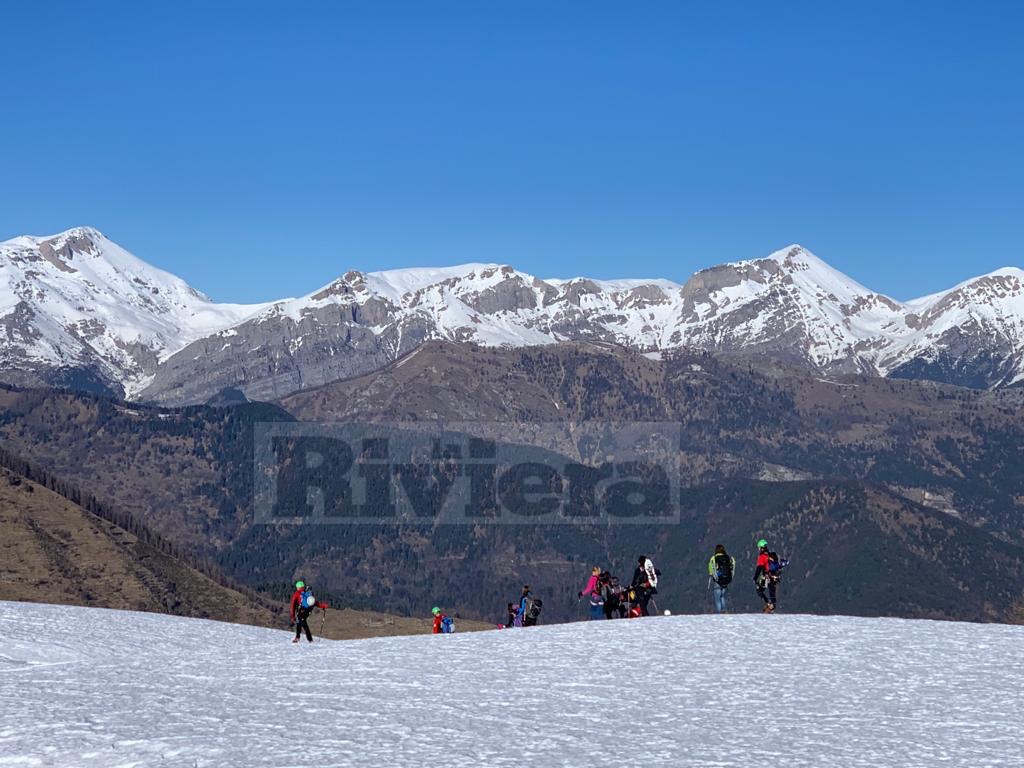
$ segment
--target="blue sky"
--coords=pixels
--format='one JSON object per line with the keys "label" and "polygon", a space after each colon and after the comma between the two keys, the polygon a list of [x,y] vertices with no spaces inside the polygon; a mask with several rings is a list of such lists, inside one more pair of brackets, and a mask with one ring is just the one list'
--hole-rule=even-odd
{"label": "blue sky", "polygon": [[482,2],[264,3],[8,2],[0,6],[0,158],[0,239],[91,224],[151,263],[173,271],[219,300],[253,301],[309,292],[345,271],[480,261],[505,261],[540,276],[663,277],[682,280],[699,268],[800,242],[865,284],[904,300],[1001,266],[1024,264],[1024,2],[917,2]]}

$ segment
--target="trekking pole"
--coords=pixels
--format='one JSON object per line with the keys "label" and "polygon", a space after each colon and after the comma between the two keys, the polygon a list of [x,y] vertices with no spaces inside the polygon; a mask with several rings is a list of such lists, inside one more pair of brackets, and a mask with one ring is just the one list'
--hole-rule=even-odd
{"label": "trekking pole", "polygon": [[326,619],[326,611],[325,608],[322,612],[322,617],[321,626],[319,634],[319,639],[323,640],[323,635],[324,627]]}
{"label": "trekking pole", "polygon": [[581,596],[578,596],[577,605],[576,620],[579,622],[580,618]]}
{"label": "trekking pole", "polygon": [[656,614],[659,613],[659,612],[656,601],[652,595],[650,599],[650,602],[654,605],[654,609]]}

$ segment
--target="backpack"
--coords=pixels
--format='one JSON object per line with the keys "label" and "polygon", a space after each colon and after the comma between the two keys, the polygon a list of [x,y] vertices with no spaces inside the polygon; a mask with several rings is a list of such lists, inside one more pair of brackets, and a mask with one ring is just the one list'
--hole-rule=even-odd
{"label": "backpack", "polygon": [[725,554],[718,554],[714,556],[715,570],[715,580],[718,585],[724,587],[731,583],[733,575],[733,558]]}
{"label": "backpack", "polygon": [[449,634],[454,632],[454,622],[452,617],[446,615],[442,617],[441,624],[441,633],[445,634]]}
{"label": "backpack", "polygon": [[662,573],[655,567],[651,559],[647,558],[644,564],[643,569],[646,577],[652,588],[656,588],[658,584],[658,578]]}
{"label": "backpack", "polygon": [[307,587],[304,589],[300,598],[300,607],[304,609],[310,610],[315,607],[316,603],[315,597],[311,589]]}
{"label": "backpack", "polygon": [[526,618],[536,620],[541,612],[543,604],[541,600],[532,597],[527,599],[526,609],[524,614]]}
{"label": "backpack", "polygon": [[780,559],[776,552],[768,552],[768,574],[777,578],[780,576],[781,572],[789,563],[789,559]]}

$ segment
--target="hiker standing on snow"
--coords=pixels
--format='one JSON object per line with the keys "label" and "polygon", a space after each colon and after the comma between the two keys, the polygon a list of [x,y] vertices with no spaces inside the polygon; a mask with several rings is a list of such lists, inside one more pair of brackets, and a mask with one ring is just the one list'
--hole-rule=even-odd
{"label": "hiker standing on snow", "polygon": [[717,544],[708,565],[709,587],[713,593],[715,612],[724,614],[727,610],[726,594],[735,569],[735,559],[728,555],[723,544]]}
{"label": "hiker standing on snow", "polygon": [[601,619],[604,614],[603,606],[604,602],[602,596],[599,582],[601,570],[598,566],[594,566],[590,577],[585,588],[580,592],[578,592],[578,600],[585,596],[588,598],[590,606],[590,620]]}
{"label": "hiker standing on snow", "polygon": [[652,561],[646,555],[641,555],[638,560],[638,565],[635,571],[631,585],[637,593],[637,604],[640,609],[640,616],[649,616],[648,605],[653,594],[657,594],[658,575]]}
{"label": "hiker standing on snow", "polygon": [[613,576],[608,571],[604,571],[599,578],[599,584],[601,589],[603,602],[603,612],[606,620],[616,618],[616,613],[618,618],[625,618],[626,608],[622,601],[622,590],[618,578]]}
{"label": "hiker standing on snow", "polygon": [[290,622],[295,628],[295,637],[292,643],[299,643],[303,630],[309,643],[313,643],[313,637],[308,622],[308,617],[316,607],[326,612],[328,605],[324,602],[317,602],[312,591],[302,580],[295,582],[295,591],[292,597],[290,607]]}
{"label": "hiker standing on snow", "polygon": [[436,606],[432,608],[433,620],[433,634],[448,634],[454,632],[454,623],[452,619],[441,611],[440,608]]}
{"label": "hiker standing on snow", "polygon": [[515,626],[524,627],[536,625],[543,604],[541,600],[533,597],[529,585],[524,585],[522,594],[517,611],[515,622]]}
{"label": "hiker standing on snow", "polygon": [[754,580],[758,594],[764,602],[763,612],[772,613],[776,610],[778,577],[776,576],[772,567],[772,561],[778,562],[778,558],[769,551],[768,544],[765,539],[760,539],[757,543],[759,551],[754,576]]}

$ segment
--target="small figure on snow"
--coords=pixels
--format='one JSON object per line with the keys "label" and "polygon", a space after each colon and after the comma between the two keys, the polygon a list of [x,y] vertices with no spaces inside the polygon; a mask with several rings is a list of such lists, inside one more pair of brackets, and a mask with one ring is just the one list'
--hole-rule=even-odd
{"label": "small figure on snow", "polygon": [[714,608],[717,613],[725,613],[727,609],[727,591],[732,579],[735,568],[735,559],[728,554],[723,544],[717,544],[708,565],[709,584],[714,600]]}
{"label": "small figure on snow", "polygon": [[299,643],[304,630],[308,642],[313,643],[313,637],[307,619],[315,608],[319,608],[326,613],[328,606],[326,602],[317,602],[312,591],[302,580],[295,582],[295,591],[292,597],[290,607],[290,617],[291,625],[295,627],[295,636],[293,643]]}
{"label": "small figure on snow", "polygon": [[789,560],[781,559],[774,551],[770,551],[766,539],[760,539],[757,543],[759,552],[754,575],[754,580],[758,594],[765,603],[763,613],[774,613],[777,606],[777,586],[781,578],[781,571],[788,565]]}
{"label": "small figure on snow", "polygon": [[533,597],[529,585],[524,585],[514,624],[520,627],[532,626],[536,625],[543,604],[541,600]]}
{"label": "small figure on snow", "polygon": [[504,627],[509,628],[514,627],[517,614],[517,609],[515,603],[509,602],[507,605],[507,615]]}
{"label": "small figure on snow", "polygon": [[599,566],[594,566],[590,577],[584,589],[578,593],[578,598],[587,597],[589,602],[591,620],[602,619],[604,615],[604,602],[600,585],[601,570]]}
{"label": "small figure on snow", "polygon": [[433,623],[432,634],[448,634],[454,632],[454,624],[453,619],[442,612],[439,607],[432,607]]}
{"label": "small figure on snow", "polygon": [[658,573],[652,561],[646,555],[641,555],[638,560],[638,565],[635,571],[631,585],[636,594],[636,602],[640,616],[649,616],[648,605],[653,595],[657,593]]}

